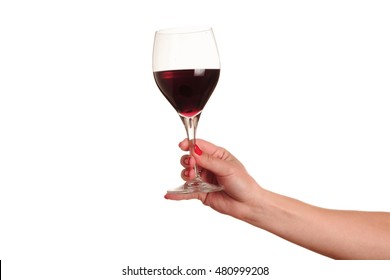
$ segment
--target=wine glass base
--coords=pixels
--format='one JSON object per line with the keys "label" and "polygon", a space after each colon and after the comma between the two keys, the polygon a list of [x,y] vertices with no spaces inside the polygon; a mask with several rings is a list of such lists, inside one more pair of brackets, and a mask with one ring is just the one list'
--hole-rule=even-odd
{"label": "wine glass base", "polygon": [[166,191],[169,193],[185,194],[196,193],[204,193],[215,192],[223,190],[223,187],[221,186],[216,185],[204,182],[200,179],[195,178],[195,179],[189,181],[185,183],[181,186],[177,188]]}

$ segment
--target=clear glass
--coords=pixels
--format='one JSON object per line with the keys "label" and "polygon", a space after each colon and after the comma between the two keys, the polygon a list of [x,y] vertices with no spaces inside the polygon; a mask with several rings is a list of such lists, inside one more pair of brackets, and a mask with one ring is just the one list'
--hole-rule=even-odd
{"label": "clear glass", "polygon": [[[190,151],[193,151],[196,144],[196,130],[200,116],[204,107],[212,93],[218,81],[220,70],[220,63],[218,51],[212,28],[206,27],[190,27],[188,28],[176,28],[159,30],[155,34],[153,53],[153,74],[158,87],[163,94],[175,109],[179,115],[185,127],[188,139],[190,143]],[[195,178],[186,182],[182,186],[169,190],[167,192],[178,193],[211,192],[223,190],[222,186],[214,185],[203,181],[200,175],[198,166],[194,166]]]}

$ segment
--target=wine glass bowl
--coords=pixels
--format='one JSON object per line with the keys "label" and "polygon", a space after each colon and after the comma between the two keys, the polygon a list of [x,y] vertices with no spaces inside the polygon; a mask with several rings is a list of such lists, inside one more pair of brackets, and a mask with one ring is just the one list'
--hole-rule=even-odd
{"label": "wine glass bowl", "polygon": [[[190,145],[190,151],[193,150],[196,144],[196,130],[201,113],[214,90],[218,82],[220,71],[220,63],[218,51],[212,28],[206,27],[189,27],[187,28],[175,28],[159,30],[155,34],[153,50],[153,72],[154,78],[158,87],[168,101],[178,113],[185,127]],[[182,186],[168,191],[175,193],[211,192],[223,190],[222,186],[213,185],[203,181],[200,176],[197,165],[195,165],[195,178],[186,182]]]}

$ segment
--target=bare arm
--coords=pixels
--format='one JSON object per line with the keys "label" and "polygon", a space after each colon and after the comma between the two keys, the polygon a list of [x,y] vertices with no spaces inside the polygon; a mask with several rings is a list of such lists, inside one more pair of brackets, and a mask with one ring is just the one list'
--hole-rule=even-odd
{"label": "bare arm", "polygon": [[329,257],[337,259],[390,259],[390,213],[384,212],[371,212],[355,211],[333,210],[316,207],[291,198],[267,191],[259,188],[258,200],[258,204],[254,206],[244,219],[245,221],[279,236],[287,240],[306,248]]}

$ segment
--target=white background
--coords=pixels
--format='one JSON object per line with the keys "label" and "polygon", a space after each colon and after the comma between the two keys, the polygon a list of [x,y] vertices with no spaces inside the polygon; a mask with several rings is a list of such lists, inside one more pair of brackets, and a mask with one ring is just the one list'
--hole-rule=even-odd
{"label": "white background", "polygon": [[[52,1],[0,1],[0,255],[3,279],[135,279],[121,274],[124,267],[174,267],[215,269],[219,266],[269,266],[272,273],[267,279],[309,278],[326,279],[343,275],[357,279],[389,279],[389,262],[336,262],[285,241],[269,233],[213,211],[197,201],[174,202],[163,199],[166,189],[181,184],[179,159],[182,154],[176,145],[186,134],[178,116],[158,90],[152,77],[151,56],[155,30],[171,26],[212,25],[218,43],[222,66],[220,82],[201,116],[198,136],[225,147],[235,154],[264,188],[320,206],[330,208],[389,211],[390,162],[389,101],[390,85],[390,8],[386,1],[212,1],[208,0],[188,1],[171,0],[157,1],[92,1],[84,0]],[[215,275],[189,279],[224,279]]]}

